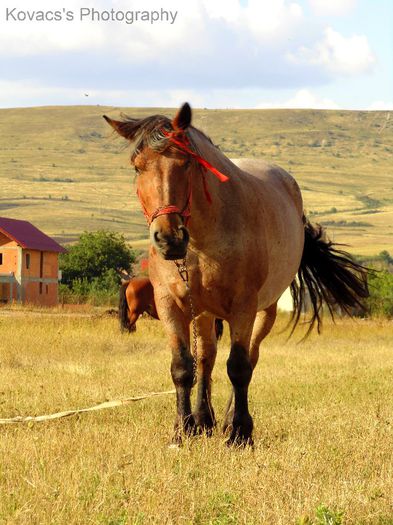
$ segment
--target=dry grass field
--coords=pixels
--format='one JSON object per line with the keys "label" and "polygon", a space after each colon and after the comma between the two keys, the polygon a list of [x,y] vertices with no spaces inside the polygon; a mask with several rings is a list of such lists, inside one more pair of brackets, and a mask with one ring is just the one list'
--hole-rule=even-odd
{"label": "dry grass field", "polygon": [[[333,240],[350,244],[354,254],[373,255],[383,250],[393,251],[393,121],[389,112],[290,110],[205,110],[195,110],[194,124],[208,134],[224,153],[231,157],[260,157],[281,165],[295,176],[302,188],[306,208],[312,219],[327,225]],[[175,110],[158,108],[119,108],[96,106],[52,107],[0,110],[0,215],[29,220],[62,242],[73,242],[83,230],[109,229],[123,233],[134,247],[145,247],[147,235],[144,219],[135,197],[134,174],[128,163],[126,144],[112,134],[102,117],[105,113],[117,119],[122,111],[134,116],[141,117],[157,113],[173,115]]]}
{"label": "dry grass field", "polygon": [[[251,406],[255,424],[255,450],[228,450],[218,429],[211,439],[203,437],[187,440],[181,449],[168,448],[174,414],[174,396],[148,399],[128,406],[47,423],[34,423],[0,427],[0,523],[20,525],[103,524],[107,525],[178,524],[233,525],[237,524],[310,525],[393,525],[393,396],[392,323],[387,321],[341,320],[335,326],[327,322],[322,336],[312,335],[305,343],[297,344],[301,331],[288,342],[280,331],[286,320],[281,317],[273,333],[266,341],[251,386]],[[85,407],[102,401],[172,388],[169,370],[170,359],[159,322],[142,319],[135,335],[119,334],[116,319],[62,314],[58,312],[42,314],[17,309],[0,313],[0,417],[45,414],[68,408]],[[214,403],[220,424],[229,389],[225,366],[228,350],[228,335],[226,329],[214,374]]]}

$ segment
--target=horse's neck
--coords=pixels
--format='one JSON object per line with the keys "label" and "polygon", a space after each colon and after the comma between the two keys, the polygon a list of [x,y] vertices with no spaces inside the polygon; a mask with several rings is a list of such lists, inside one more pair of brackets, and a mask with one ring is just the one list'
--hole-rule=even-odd
{"label": "horse's neck", "polygon": [[[202,242],[204,237],[208,236],[211,238],[222,238],[223,234],[222,229],[222,214],[228,213],[228,210],[231,206],[231,201],[236,200],[237,188],[238,184],[229,186],[230,182],[221,182],[213,173],[208,170],[204,171],[201,166],[197,166],[192,176],[192,183],[193,199],[191,213],[190,231],[193,238]],[[233,182],[239,180],[240,171],[238,167],[203,136],[196,130],[192,130],[192,137],[198,149],[198,154],[215,168],[227,176]],[[210,204],[208,194],[212,200]]]}

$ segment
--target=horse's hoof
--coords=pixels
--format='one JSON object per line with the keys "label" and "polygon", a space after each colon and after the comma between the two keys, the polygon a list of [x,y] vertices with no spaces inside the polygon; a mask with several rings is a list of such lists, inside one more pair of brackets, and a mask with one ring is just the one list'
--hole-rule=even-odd
{"label": "horse's hoof", "polygon": [[194,419],[193,415],[190,415],[180,421],[176,421],[174,429],[174,435],[172,441],[173,444],[181,446],[183,442],[183,436],[188,438],[196,436],[198,433],[198,429]]}
{"label": "horse's hoof", "polygon": [[253,421],[251,415],[246,413],[234,418],[226,427],[226,432],[230,434],[226,442],[228,446],[240,447],[253,446],[252,434],[253,430]]}
{"label": "horse's hoof", "polygon": [[239,448],[243,449],[247,447],[254,448],[254,442],[251,436],[243,436],[238,434],[240,433],[235,433],[235,434],[232,432],[229,438],[225,442],[228,447]]}
{"label": "horse's hoof", "polygon": [[185,421],[183,426],[183,430],[184,434],[188,437],[192,437],[197,435],[198,433],[198,428],[193,415],[190,415]]}
{"label": "horse's hoof", "polygon": [[195,413],[194,416],[195,423],[197,427],[198,434],[204,434],[209,437],[211,437],[213,430],[216,426],[216,421],[214,415],[213,416],[209,413]]}

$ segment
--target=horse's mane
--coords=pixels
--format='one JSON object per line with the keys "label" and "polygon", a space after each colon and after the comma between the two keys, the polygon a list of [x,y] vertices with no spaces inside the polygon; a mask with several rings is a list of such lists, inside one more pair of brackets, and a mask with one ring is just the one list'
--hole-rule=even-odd
{"label": "horse's mane", "polygon": [[[174,132],[170,118],[160,115],[155,115],[139,119],[132,118],[122,114],[122,120],[119,125],[123,136],[129,139],[133,147],[130,158],[134,159],[137,154],[141,152],[143,148],[147,146],[156,151],[162,152],[170,146],[174,146],[164,132]],[[191,132],[190,134],[187,129],[185,133],[189,141],[189,146],[191,150],[198,154],[200,153]],[[207,135],[197,128],[190,126],[189,130],[195,131],[212,145],[214,146],[213,142]]]}

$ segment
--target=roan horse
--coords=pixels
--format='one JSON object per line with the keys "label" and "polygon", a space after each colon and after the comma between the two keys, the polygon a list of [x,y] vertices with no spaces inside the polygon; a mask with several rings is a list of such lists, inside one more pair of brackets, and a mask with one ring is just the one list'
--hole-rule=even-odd
{"label": "roan horse", "polygon": [[[178,111],[173,121],[161,115],[142,119],[124,118],[121,122],[104,117],[118,133],[134,144],[131,160],[137,174],[137,191],[149,228],[151,241],[149,267],[158,314],[166,329],[172,350],[171,374],[176,390],[177,413],[174,442],[181,442],[182,432],[190,436],[203,430],[210,434],[216,423],[211,401],[211,375],[216,356],[215,317],[225,319],[230,325],[231,346],[226,368],[233,387],[233,404],[228,406],[224,426],[229,435],[228,444],[243,445],[252,443],[253,421],[248,408],[248,390],[253,371],[258,361],[260,343],[270,331],[275,321],[277,301],[286,288],[290,285],[294,301],[294,327],[299,320],[307,290],[311,299],[312,313],[309,329],[316,323],[320,326],[323,302],[331,309],[334,303],[346,311],[367,296],[366,270],[326,239],[321,227],[311,225],[304,215],[301,193],[295,180],[283,169],[260,160],[240,160],[233,163],[214,145],[206,135],[191,125],[192,113],[187,102]],[[190,324],[194,318],[196,323],[197,355],[193,356],[190,343]],[[195,371],[197,376],[197,398],[195,408],[192,412],[190,397]]]}

